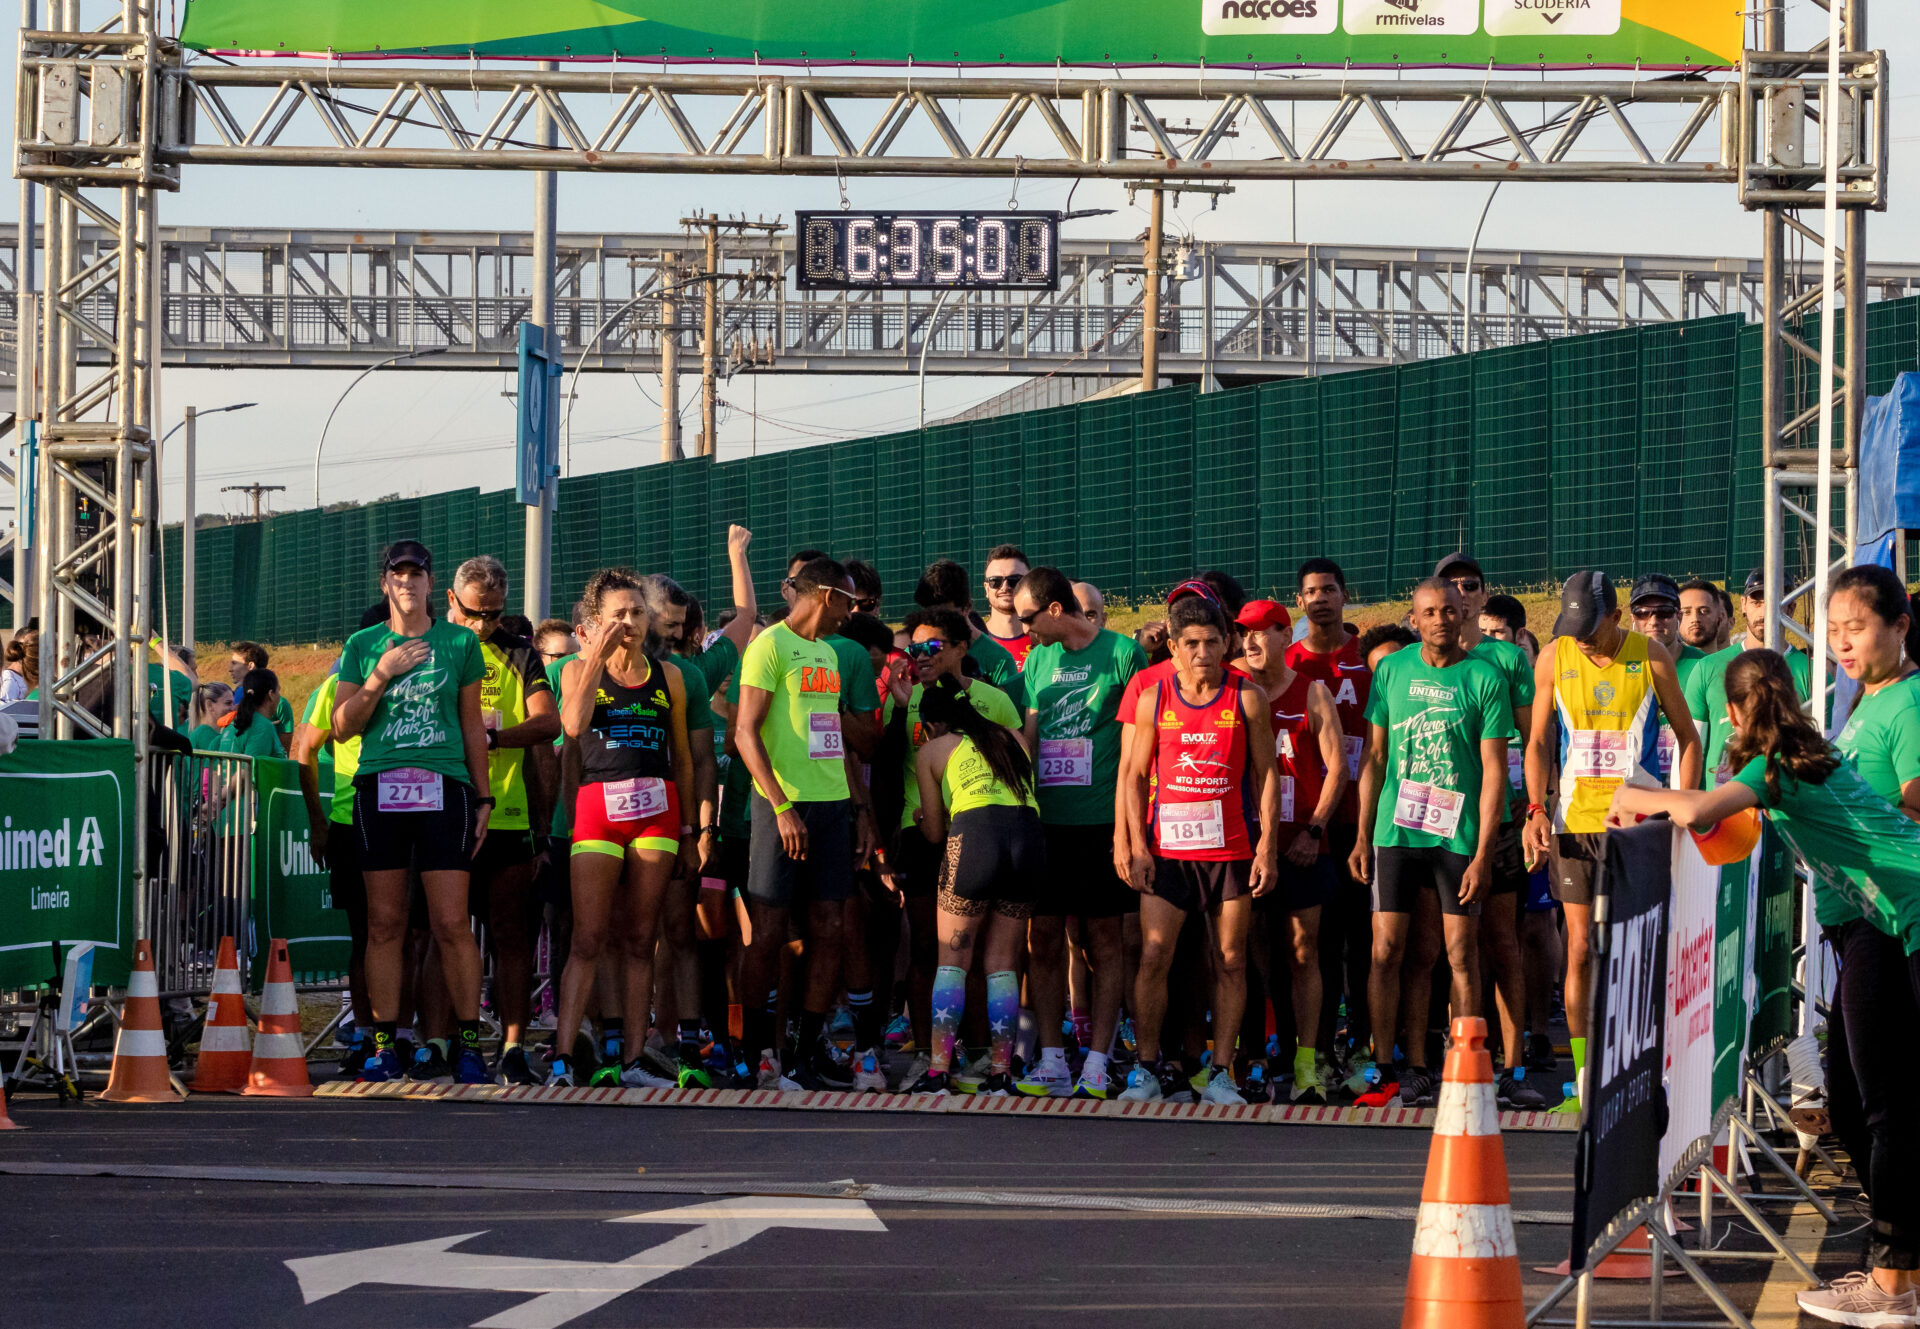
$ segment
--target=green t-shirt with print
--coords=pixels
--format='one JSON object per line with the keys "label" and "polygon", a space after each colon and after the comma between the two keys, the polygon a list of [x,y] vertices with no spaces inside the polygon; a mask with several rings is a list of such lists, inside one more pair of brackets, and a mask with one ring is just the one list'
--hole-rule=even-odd
{"label": "green t-shirt with print", "polygon": [[1862,693],[1836,741],[1836,747],[1850,761],[1868,786],[1897,809],[1901,806],[1903,785],[1920,777],[1920,671],[1885,686],[1870,695]]}
{"label": "green t-shirt with print", "polygon": [[982,677],[1011,696],[1018,695],[1020,666],[1012,654],[989,634],[983,632],[973,640],[966,654],[977,666]]}
{"label": "green t-shirt with print", "polygon": [[839,718],[844,685],[836,652],[825,641],[805,639],[783,622],[762,633],[746,650],[739,669],[741,686],[761,689],[771,693],[770,705],[760,733],[781,790],[761,792],[776,801],[831,802],[850,798],[844,759],[845,749]]}
{"label": "green t-shirt with print", "polygon": [[1375,847],[1442,848],[1471,858],[1477,850],[1482,765],[1479,745],[1484,739],[1516,739],[1510,690],[1499,670],[1472,654],[1443,669],[1428,664],[1418,648],[1388,655],[1373,676],[1366,712],[1367,722],[1387,729],[1385,779],[1380,793],[1373,834]]}
{"label": "green t-shirt with print", "polygon": [[1132,638],[1104,628],[1083,650],[1069,651],[1062,642],[1031,647],[1020,680],[1025,709],[1037,716],[1038,749],[1035,754],[1037,797],[1042,820],[1051,825],[1095,826],[1112,825],[1123,734],[1119,707],[1128,683],[1146,664],[1145,650]]}
{"label": "green t-shirt with print", "polygon": [[[1732,727],[1727,715],[1726,670],[1733,660],[1749,648],[1737,641],[1725,649],[1707,656],[1694,665],[1683,683],[1683,695],[1702,738],[1704,754],[1703,788],[1712,790],[1730,774],[1723,771],[1725,748],[1732,735]],[[1809,696],[1810,660],[1802,651],[1791,649],[1784,656],[1802,701]]]}
{"label": "green t-shirt with print", "polygon": [[1770,802],[1765,783],[1767,757],[1756,756],[1731,778],[1754,791],[1773,826],[1810,868],[1814,887],[1816,919],[1824,926],[1835,926],[1863,917],[1882,933],[1899,940],[1909,956],[1920,952],[1920,825],[1903,816],[1869,786],[1851,766],[1843,762],[1822,784],[1800,782],[1784,771],[1779,772],[1779,800]]}
{"label": "green t-shirt with print", "polygon": [[[485,669],[479,638],[469,630],[435,618],[423,635],[432,652],[426,661],[389,682],[362,733],[359,773],[368,774],[403,768],[422,768],[465,783],[469,781],[459,717],[459,690],[484,678]],[[343,648],[339,672],[340,683],[362,686],[386,650],[407,639],[381,623],[355,633]]]}
{"label": "green t-shirt with print", "polygon": [[[901,829],[914,829],[914,814],[922,807],[915,767],[917,753],[930,738],[920,720],[920,710],[925,687],[917,682],[912,689],[906,715],[908,745],[904,756],[905,798],[901,823]],[[1011,699],[993,685],[976,679],[969,681],[965,691],[975,710],[986,719],[1018,731],[1022,724],[1020,713]],[[889,697],[886,706],[886,723],[891,724],[896,703]]]}
{"label": "green t-shirt with print", "polygon": [[332,719],[339,675],[335,672],[329,675],[309,699],[303,722],[318,732],[322,742],[332,750],[333,793],[328,820],[338,824],[351,824],[354,799],[352,780],[358,768],[360,738],[337,742],[332,738]]}

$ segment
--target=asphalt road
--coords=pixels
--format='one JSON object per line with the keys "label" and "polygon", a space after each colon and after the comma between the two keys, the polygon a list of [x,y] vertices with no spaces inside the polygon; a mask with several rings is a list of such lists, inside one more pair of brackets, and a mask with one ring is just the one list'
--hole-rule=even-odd
{"label": "asphalt road", "polygon": [[[1156,1324],[1397,1326],[1429,1136],[1410,1130],[701,1110],[248,1100],[209,1096],[175,1107],[57,1107],[49,1100],[15,1101],[14,1118],[30,1130],[0,1134],[0,1203],[14,1236],[6,1319],[24,1325],[256,1326],[888,1326],[1028,1320],[1095,1327],[1142,1315]],[[1570,1138],[1516,1134],[1505,1141],[1516,1210],[1563,1211],[1570,1205]],[[1552,1284],[1530,1270],[1566,1254],[1565,1226],[1524,1222],[1517,1230],[1530,1303]],[[1178,1210],[1234,1202],[1356,1205],[1388,1216],[1304,1217]],[[842,1181],[933,1189],[930,1198],[781,1199],[797,1187]],[[1750,1306],[1765,1268],[1740,1262],[1718,1269]],[[1675,1319],[1707,1308],[1690,1290],[1674,1287],[1667,1306]],[[1018,1191],[988,1205],[958,1191]],[[50,1169],[80,1169],[120,1175],[54,1175]]]}

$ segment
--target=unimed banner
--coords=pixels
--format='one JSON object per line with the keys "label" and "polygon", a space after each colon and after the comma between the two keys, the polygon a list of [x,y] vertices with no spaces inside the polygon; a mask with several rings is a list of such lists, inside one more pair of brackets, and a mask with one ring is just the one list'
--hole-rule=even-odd
{"label": "unimed banner", "polygon": [[41,986],[57,978],[68,944],[95,942],[94,982],[103,985],[124,985],[131,960],[136,886],[135,787],[132,744],[117,740],[25,742],[0,760],[0,988]]}
{"label": "unimed banner", "polygon": [[719,0],[669,7],[628,0],[189,0],[182,38],[188,46],[222,54],[363,55],[684,61],[1010,65],[1274,65],[1346,67],[1467,66],[1677,69],[1734,66],[1742,51],[1742,6],[1727,0],[978,0],[961,6],[938,0]]}
{"label": "unimed banner", "polygon": [[[248,984],[255,991],[263,985],[268,948],[273,937],[286,938],[294,976],[301,981],[318,981],[345,974],[351,941],[345,914],[334,906],[329,874],[315,862],[311,851],[309,817],[299,783],[297,763],[278,759],[254,759],[254,785],[258,808],[255,829],[251,934],[248,939]],[[331,780],[323,781],[321,797],[323,809],[331,802]]]}
{"label": "unimed banner", "polygon": [[1673,831],[1667,822],[1650,822],[1606,835],[1599,915],[1592,1031],[1588,1052],[1586,1099],[1576,1153],[1571,1262],[1575,1272],[1585,1268],[1591,1244],[1622,1211],[1658,1193],[1660,1140],[1666,1111],[1661,1081]]}

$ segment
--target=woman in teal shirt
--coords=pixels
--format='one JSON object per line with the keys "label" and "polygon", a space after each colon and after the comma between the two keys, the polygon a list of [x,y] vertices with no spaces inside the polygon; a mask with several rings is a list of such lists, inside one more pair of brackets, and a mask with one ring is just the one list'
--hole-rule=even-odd
{"label": "woman in teal shirt", "polygon": [[1725,749],[1732,780],[1709,792],[1621,787],[1613,801],[1610,824],[1663,813],[1690,830],[1702,831],[1747,808],[1761,807],[1776,830],[1809,865],[1817,915],[1840,964],[1836,1004],[1844,1034],[1829,1041],[1831,1058],[1844,1057],[1854,1080],[1869,1142],[1863,1168],[1871,1205],[1867,1269],[1797,1297],[1802,1311],[1830,1322],[1857,1325],[1913,1323],[1917,1308],[1913,1271],[1920,1266],[1920,1063],[1908,1051],[1920,1013],[1920,826],[1902,816],[1832,749],[1800,708],[1798,693],[1784,658],[1771,650],[1749,650],[1730,662],[1725,677],[1733,736]]}
{"label": "woman in teal shirt", "polygon": [[1909,645],[1915,627],[1911,604],[1901,580],[1890,569],[1869,565],[1847,569],[1834,580],[1828,602],[1829,642],[1835,661],[1862,690],[1835,744],[1872,789],[1910,819],[1920,821],[1920,673]]}

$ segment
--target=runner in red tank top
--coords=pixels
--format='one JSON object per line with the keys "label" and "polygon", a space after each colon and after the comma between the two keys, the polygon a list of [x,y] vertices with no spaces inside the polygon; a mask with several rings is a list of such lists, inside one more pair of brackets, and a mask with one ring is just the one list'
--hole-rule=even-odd
{"label": "runner in red tank top", "polygon": [[[1138,1063],[1122,1099],[1150,1101],[1186,1092],[1186,1077],[1161,1055],[1161,1028],[1167,1007],[1167,976],[1187,913],[1204,909],[1213,941],[1215,982],[1212,1005],[1216,1068],[1203,1096],[1208,1103],[1243,1104],[1231,1068],[1246,1001],[1246,946],[1254,896],[1264,896],[1276,884],[1279,799],[1268,700],[1258,685],[1225,675],[1222,666],[1228,639],[1227,620],[1216,600],[1194,594],[1170,605],[1169,622],[1178,673],[1142,697],[1119,781],[1129,882],[1141,894],[1142,951],[1134,995]],[[1150,803],[1149,780],[1159,795]]]}
{"label": "runner in red tank top", "polygon": [[[1342,728],[1328,685],[1285,663],[1292,618],[1283,605],[1271,600],[1249,601],[1237,619],[1245,642],[1244,666],[1250,679],[1269,692],[1278,762],[1280,859],[1278,891],[1256,903],[1252,951],[1256,970],[1277,1010],[1283,1005],[1277,987],[1279,964],[1271,958],[1284,934],[1288,948],[1291,1004],[1296,1030],[1291,1101],[1308,1105],[1324,1105],[1327,1085],[1317,1048],[1324,990],[1319,941],[1323,906],[1336,895],[1337,879],[1327,834],[1347,782]],[[1244,1030],[1243,1047],[1256,1046],[1265,1029]]]}

